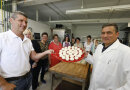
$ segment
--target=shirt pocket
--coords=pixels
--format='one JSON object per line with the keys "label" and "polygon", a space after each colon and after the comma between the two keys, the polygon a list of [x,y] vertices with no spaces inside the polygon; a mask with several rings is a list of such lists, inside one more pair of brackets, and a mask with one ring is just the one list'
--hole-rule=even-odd
{"label": "shirt pocket", "polygon": [[107,74],[111,76],[116,76],[118,64],[116,63],[111,62],[109,61],[106,66],[106,70],[105,68],[106,74]]}

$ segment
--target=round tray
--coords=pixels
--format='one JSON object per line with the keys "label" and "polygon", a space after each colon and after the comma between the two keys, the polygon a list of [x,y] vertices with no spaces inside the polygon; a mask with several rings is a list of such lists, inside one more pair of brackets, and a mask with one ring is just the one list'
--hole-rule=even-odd
{"label": "round tray", "polygon": [[84,57],[85,53],[82,54],[80,58],[76,60],[75,58],[73,61],[69,60],[68,61],[64,59],[63,60],[60,56],[59,58],[59,54],[55,53],[50,54],[59,60],[66,62],[76,62],[82,60]]}

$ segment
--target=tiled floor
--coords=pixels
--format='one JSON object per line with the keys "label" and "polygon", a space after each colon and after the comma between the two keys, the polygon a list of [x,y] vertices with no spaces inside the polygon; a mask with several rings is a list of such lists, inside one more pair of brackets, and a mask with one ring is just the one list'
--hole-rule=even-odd
{"label": "tiled floor", "polygon": [[[37,90],[50,90],[51,87],[50,82],[51,78],[50,77],[50,72],[47,72],[45,75],[46,84],[43,84],[43,83],[39,81],[39,88],[38,86]],[[61,78],[57,78],[55,79],[54,77],[53,82],[54,80],[53,85],[53,90],[55,90],[56,87],[60,84],[61,80]],[[30,90],[32,90],[31,88]]]}
{"label": "tiled floor", "polygon": [[[74,84],[71,83],[66,81],[62,81],[61,77],[57,76],[55,77],[57,78],[53,78],[53,90],[81,90],[81,86]],[[38,86],[37,90],[51,90],[51,84],[50,86],[51,82],[50,84],[51,79],[50,76],[50,72],[47,72],[45,75],[46,84],[43,84],[42,81],[41,83],[39,79],[39,88]],[[84,90],[87,90],[87,86],[86,89]],[[30,90],[32,90],[31,87]],[[87,85],[87,84],[86,83],[86,85]]]}

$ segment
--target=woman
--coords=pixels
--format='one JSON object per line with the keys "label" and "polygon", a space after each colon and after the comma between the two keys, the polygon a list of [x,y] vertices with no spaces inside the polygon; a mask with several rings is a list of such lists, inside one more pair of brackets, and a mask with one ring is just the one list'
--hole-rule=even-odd
{"label": "woman", "polygon": [[99,40],[95,39],[93,45],[92,46],[92,50],[91,48],[92,53],[95,53],[95,51],[98,45],[98,41]]}
{"label": "woman", "polygon": [[[59,38],[57,34],[54,34],[53,39],[54,40],[50,43],[49,48],[49,49],[53,49],[55,53],[59,53],[59,51],[62,47],[62,45],[59,41]],[[61,61],[59,60],[53,56],[51,54],[49,57],[50,67],[51,67],[59,63]]]}
{"label": "woman", "polygon": [[80,38],[78,37],[74,40],[77,42],[73,45],[76,47],[80,47],[79,48],[83,49],[83,45],[84,44],[80,43]]}
{"label": "woman", "polygon": [[66,47],[71,46],[69,37],[67,36],[66,35],[63,41],[63,47]]}
{"label": "woman", "polygon": [[73,37],[72,36],[71,45],[72,46],[74,46],[75,42],[75,38]]}
{"label": "woman", "polygon": [[[83,49],[83,45],[84,44],[80,43],[80,38],[78,37],[74,40],[77,42],[73,45],[76,47],[80,47],[79,48]],[[86,64],[86,62],[83,58],[82,60],[75,63]]]}
{"label": "woman", "polygon": [[[46,82],[44,78],[44,76],[46,72],[48,69],[49,63],[48,59],[48,55],[47,55],[42,58],[41,59],[39,62],[40,62],[40,67],[41,65],[40,70],[41,70],[40,77],[41,82],[45,84]],[[41,41],[39,43],[42,53],[43,52],[47,50],[48,50],[49,43],[48,40],[48,33],[44,32],[43,32],[41,36]]]}
{"label": "woman", "polygon": [[[37,89],[35,88],[37,88],[39,84],[38,83],[38,78],[40,70],[40,67],[39,62],[34,62],[34,61],[30,59],[31,68],[32,76],[32,89],[35,90]],[[32,43],[34,50],[38,53],[42,52],[41,51],[39,43],[35,40],[31,40],[34,38],[32,38],[32,34],[30,30],[28,29],[24,31],[23,34],[32,41]]]}
{"label": "woman", "polygon": [[84,44],[84,47],[86,51],[87,52],[92,54],[91,51],[91,50],[93,43],[91,40],[91,35],[89,35],[87,36],[87,40]]}

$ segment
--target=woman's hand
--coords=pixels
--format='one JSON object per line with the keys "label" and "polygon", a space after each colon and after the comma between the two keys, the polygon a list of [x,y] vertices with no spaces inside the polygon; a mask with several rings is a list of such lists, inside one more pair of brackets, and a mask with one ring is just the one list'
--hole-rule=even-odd
{"label": "woman's hand", "polygon": [[37,67],[37,63],[35,61],[32,65],[32,69],[33,68]]}

